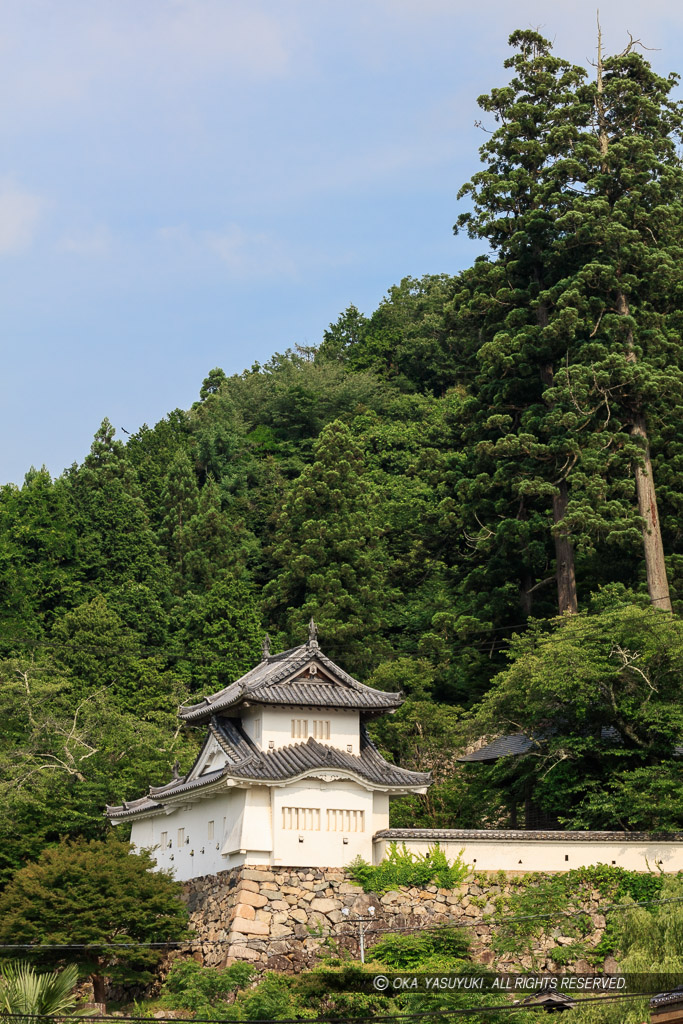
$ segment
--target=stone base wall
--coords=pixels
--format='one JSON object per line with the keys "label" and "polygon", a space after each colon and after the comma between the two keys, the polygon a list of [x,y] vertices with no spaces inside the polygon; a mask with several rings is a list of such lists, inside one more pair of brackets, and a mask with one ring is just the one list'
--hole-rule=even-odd
{"label": "stone base wall", "polygon": [[[456,891],[433,887],[394,890],[381,896],[367,894],[339,869],[259,868],[242,867],[192,880],[184,885],[194,938],[187,951],[206,966],[226,966],[237,960],[249,961],[261,969],[296,972],[312,966],[322,956],[347,949],[354,958],[359,956],[359,927],[363,927],[368,948],[381,934],[397,930],[416,930],[447,923],[467,926],[473,941],[473,954],[478,961],[506,971],[533,967],[539,970],[557,969],[548,957],[551,948],[571,943],[555,929],[552,937],[540,936],[529,957],[496,959],[491,948],[491,927],[484,918],[495,910],[491,899],[509,892],[511,886],[494,875],[490,883],[475,879],[465,881]],[[584,905],[593,920],[593,931],[588,941],[594,946],[601,940],[606,922],[597,912],[602,899],[596,889]],[[576,969],[589,971],[588,964],[577,964]]]}

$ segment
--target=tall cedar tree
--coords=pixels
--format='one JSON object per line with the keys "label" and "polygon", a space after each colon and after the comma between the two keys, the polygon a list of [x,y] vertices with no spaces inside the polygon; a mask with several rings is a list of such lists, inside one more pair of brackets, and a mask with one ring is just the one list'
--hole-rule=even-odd
{"label": "tall cedar tree", "polygon": [[517,32],[509,40],[518,52],[504,63],[515,72],[510,85],[479,98],[479,104],[501,124],[480,151],[486,166],[459,193],[472,198],[473,210],[460,216],[455,228],[487,240],[497,261],[480,260],[463,281],[463,290],[454,305],[454,324],[472,335],[478,364],[471,398],[466,407],[465,436],[471,455],[458,491],[466,513],[469,504],[477,543],[489,546],[524,538],[525,562],[521,583],[523,609],[528,613],[542,563],[535,548],[539,525],[552,536],[559,611],[574,613],[578,606],[575,563],[576,540],[590,548],[593,536],[627,531],[633,517],[623,492],[624,462],[612,438],[609,404],[603,400],[583,401],[586,382],[583,324],[566,295],[568,283],[581,267],[581,253],[559,225],[570,214],[576,197],[577,155],[590,129],[592,108],[583,70],[552,56],[550,44],[535,32]]}
{"label": "tall cedar tree", "polygon": [[188,553],[188,526],[191,519],[197,512],[199,503],[199,491],[195,472],[188,455],[185,450],[179,448],[166,475],[162,497],[162,501],[166,512],[160,532],[160,540],[165,548],[170,567],[173,573],[174,590],[177,594],[182,592],[187,572],[186,560]]}
{"label": "tall cedar tree", "polygon": [[188,592],[176,609],[177,624],[176,641],[183,653],[176,669],[190,684],[194,693],[209,693],[229,684],[260,661],[263,637],[258,609],[253,589],[246,580],[233,577],[228,571],[222,571],[208,591],[201,593]]}
{"label": "tall cedar tree", "polygon": [[83,597],[91,597],[93,590],[107,591],[127,581],[146,584],[156,594],[167,594],[168,579],[140,492],[136,471],[126,458],[125,446],[115,439],[115,430],[106,417],[96,434],[90,451],[81,467],[73,467],[69,474],[74,510],[74,519],[79,536],[78,556],[84,585]]}
{"label": "tall cedar tree", "polygon": [[290,642],[299,643],[305,635],[306,625],[312,616],[318,624],[325,649],[352,671],[368,670],[377,659],[379,632],[383,624],[390,595],[387,591],[386,557],[378,521],[376,501],[365,472],[363,450],[344,423],[336,420],[325,427],[314,446],[314,462],[303,470],[285,501],[277,520],[271,557],[280,570],[266,588],[265,599],[275,624],[287,634]]}
{"label": "tall cedar tree", "polygon": [[634,49],[633,40],[619,56],[603,60],[600,39],[596,80],[591,91],[594,113],[590,134],[582,149],[572,208],[558,225],[581,254],[582,266],[572,282],[568,299],[581,315],[586,333],[594,340],[590,349],[594,371],[609,380],[609,399],[631,442],[624,448],[632,457],[650,600],[658,608],[671,611],[671,605],[650,452],[650,432],[670,423],[683,399],[680,340],[683,323],[683,168],[677,147],[683,137],[683,104],[670,98],[679,76],[660,77]]}

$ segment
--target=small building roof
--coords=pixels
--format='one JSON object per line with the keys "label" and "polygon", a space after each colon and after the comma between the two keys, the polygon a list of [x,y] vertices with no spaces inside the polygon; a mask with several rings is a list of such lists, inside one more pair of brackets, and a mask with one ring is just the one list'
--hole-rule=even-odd
{"label": "small building roof", "polygon": [[208,721],[214,715],[248,705],[291,706],[331,709],[354,709],[367,712],[384,712],[396,709],[404,702],[401,694],[376,690],[361,683],[346,673],[321,651],[316,640],[311,639],[308,643],[276,655],[266,654],[260,663],[237,680],[196,704],[180,707],[179,716],[186,722],[196,724]]}
{"label": "small building roof", "polygon": [[[222,768],[193,777],[194,766],[186,776],[175,779],[163,786],[151,787],[145,797],[116,806],[107,806],[106,813],[111,820],[122,820],[162,809],[165,801],[218,782],[231,779],[247,783],[274,784],[293,781],[315,770],[340,771],[379,788],[420,791],[431,784],[431,774],[408,771],[391,764],[384,759],[370,739],[365,728],[361,726],[360,755],[354,755],[320,743],[314,739],[273,750],[260,750],[249,738],[234,720],[215,717],[210,722],[208,743],[213,736],[227,756],[227,762]],[[201,752],[195,764],[201,759]]]}
{"label": "small building roof", "polygon": [[536,746],[535,742],[529,737],[521,733],[499,737],[470,753],[456,758],[460,762],[492,762],[501,757],[524,754]]}
{"label": "small building roof", "polygon": [[[531,737],[522,733],[516,733],[498,737],[490,742],[485,744],[476,750],[456,758],[460,762],[486,762],[491,763],[504,756],[518,756],[527,753],[534,748],[538,749],[539,744]],[[621,742],[621,737],[617,729],[612,726],[603,726],[601,730],[601,739],[613,742]],[[673,751],[673,757],[683,756],[683,744],[677,744]]]}

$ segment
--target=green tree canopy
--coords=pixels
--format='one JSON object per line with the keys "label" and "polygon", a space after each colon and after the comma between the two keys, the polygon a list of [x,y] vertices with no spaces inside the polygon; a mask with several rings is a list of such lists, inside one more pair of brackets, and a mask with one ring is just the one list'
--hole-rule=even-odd
{"label": "green tree canopy", "polygon": [[[683,671],[683,620],[648,607],[627,606],[557,621],[552,631],[540,622],[512,640],[509,668],[499,675],[472,718],[477,734],[524,733],[535,741],[533,749],[523,757],[504,759],[489,770],[492,785],[510,786],[512,772],[518,781],[529,780],[537,804],[574,828],[677,829],[683,825],[683,807],[674,795],[683,783],[683,767],[674,755],[683,735],[683,703],[680,696]],[[648,802],[641,794],[646,778],[650,797],[660,796]],[[475,765],[471,771],[488,771]]]}
{"label": "green tree canopy", "polygon": [[291,643],[302,642],[308,621],[313,617],[319,627],[325,649],[353,671],[369,667],[377,656],[369,647],[370,638],[377,638],[392,596],[388,588],[385,551],[380,524],[381,509],[376,509],[376,499],[365,471],[363,451],[345,424],[337,420],[325,426],[314,447],[314,462],[303,470],[285,501],[276,523],[271,558],[280,571],[265,589],[266,604],[277,626],[285,631]]}
{"label": "green tree canopy", "polygon": [[92,977],[96,1001],[105,1002],[105,980],[145,982],[152,979],[152,971],[164,955],[163,949],[154,948],[150,943],[173,943],[187,934],[187,912],[180,898],[181,885],[162,872],[153,870],[154,864],[148,852],[134,853],[130,845],[111,838],[107,841],[63,842],[44,851],[36,861],[19,870],[0,897],[0,942],[58,946],[84,945],[92,948],[42,950],[37,955],[42,963],[78,962],[80,974]]}

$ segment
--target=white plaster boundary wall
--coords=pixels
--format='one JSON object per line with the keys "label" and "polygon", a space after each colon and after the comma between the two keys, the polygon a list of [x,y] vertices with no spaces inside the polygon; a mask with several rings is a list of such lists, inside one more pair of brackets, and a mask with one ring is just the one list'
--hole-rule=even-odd
{"label": "white plaster boundary wall", "polygon": [[377,865],[388,852],[389,845],[394,842],[417,854],[424,854],[437,843],[451,861],[460,854],[463,861],[478,871],[532,872],[560,872],[601,863],[644,872],[659,870],[668,873],[683,871],[683,832],[661,835],[642,833],[598,832],[444,830],[388,829],[375,834],[373,860]]}

